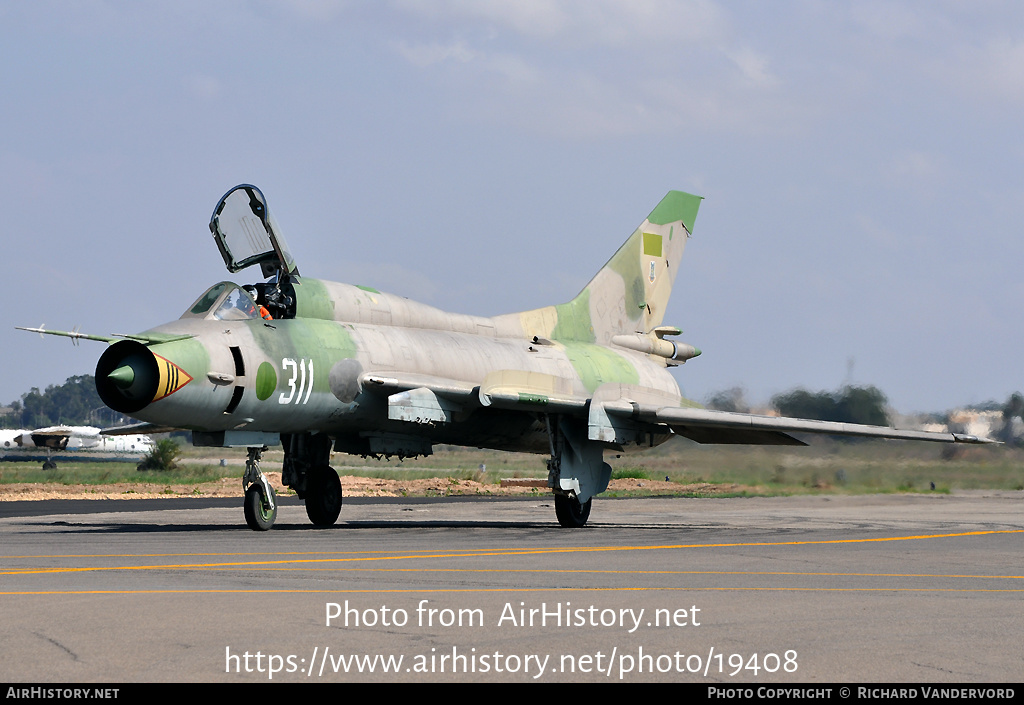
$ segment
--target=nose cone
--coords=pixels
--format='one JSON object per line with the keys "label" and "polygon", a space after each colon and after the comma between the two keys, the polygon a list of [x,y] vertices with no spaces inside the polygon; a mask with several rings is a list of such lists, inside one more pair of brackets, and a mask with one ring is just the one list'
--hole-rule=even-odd
{"label": "nose cone", "polygon": [[111,345],[98,361],[95,378],[98,392],[104,404],[121,413],[132,414],[184,387],[193,379],[177,365],[154,353],[146,346],[136,341],[126,340]]}
{"label": "nose cone", "polygon": [[112,381],[117,387],[123,390],[131,387],[135,379],[135,371],[131,366],[126,365],[116,369],[108,375],[108,379]]}

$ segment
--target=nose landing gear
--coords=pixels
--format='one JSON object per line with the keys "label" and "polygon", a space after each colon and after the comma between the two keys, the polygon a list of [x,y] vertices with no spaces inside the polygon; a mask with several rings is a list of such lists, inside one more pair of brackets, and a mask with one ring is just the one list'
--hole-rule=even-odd
{"label": "nose landing gear", "polygon": [[[282,473],[282,482],[294,490],[305,503],[307,516],[314,525],[321,528],[333,525],[339,517],[343,501],[342,487],[337,473],[329,464],[332,441],[324,434],[305,434],[282,435],[281,439],[285,449],[285,455]],[[243,483],[245,493],[244,512],[246,523],[252,530],[265,531],[272,527],[277,517],[277,499],[273,488],[260,468],[260,461],[265,447],[249,447]]]}
{"label": "nose landing gear", "polygon": [[248,447],[248,455],[245,472],[243,476],[243,488],[245,493],[244,506],[244,513],[247,525],[253,530],[264,531],[272,527],[276,519],[277,512],[276,495],[265,474],[261,471],[259,465],[264,447]]}

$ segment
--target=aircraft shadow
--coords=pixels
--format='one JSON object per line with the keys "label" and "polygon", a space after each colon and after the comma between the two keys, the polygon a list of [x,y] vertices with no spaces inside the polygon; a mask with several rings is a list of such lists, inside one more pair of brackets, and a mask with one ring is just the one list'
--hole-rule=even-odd
{"label": "aircraft shadow", "polygon": [[[317,527],[310,524],[276,522],[269,534],[281,532],[328,532],[391,529],[430,529],[443,528],[466,529],[557,529],[555,522],[459,520],[392,520],[341,522],[329,527]],[[59,521],[45,525],[55,529],[52,533],[65,534],[170,533],[212,533],[245,532],[260,536],[264,532],[253,532],[242,522],[236,525],[214,524],[191,524],[117,523],[94,524]],[[602,527],[587,527],[594,530]]]}

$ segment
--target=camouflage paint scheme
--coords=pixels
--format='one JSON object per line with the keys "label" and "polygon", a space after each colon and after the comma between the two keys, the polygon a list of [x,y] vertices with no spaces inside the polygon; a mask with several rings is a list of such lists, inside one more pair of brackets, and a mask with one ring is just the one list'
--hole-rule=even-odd
{"label": "camouflage paint scheme", "polygon": [[[613,334],[649,330],[660,324],[671,286],[700,199],[673,191],[656,210],[666,223],[644,222],[586,288],[568,304],[491,318],[453,314],[398,296],[356,286],[302,277],[293,278],[297,309],[295,319],[266,322],[259,319],[211,322],[212,316],[191,314],[143,333],[189,338],[147,346],[153,354],[175,362],[190,379],[180,378],[180,387],[134,415],[152,423],[207,431],[238,430],[294,433],[314,429],[332,434],[386,432],[430,437],[435,442],[519,450],[547,450],[546,432],[537,435],[488,429],[492,422],[470,423],[468,419],[487,404],[465,405],[460,423],[410,428],[408,422],[391,421],[376,408],[387,399],[375,394],[352,396],[349,390],[368,385],[362,375],[408,379],[422,376],[429,387],[443,382],[481,391],[510,388],[537,397],[530,404],[542,409],[545,398],[560,397],[587,400],[601,384],[616,383],[660,390],[678,397],[680,391],[663,358],[608,345]],[[230,350],[233,345],[241,350],[244,374],[237,374]],[[643,251],[642,239],[653,232],[664,245]],[[245,389],[233,412],[224,413],[236,386]],[[655,263],[654,281],[644,274]],[[388,390],[409,386],[401,383],[384,386]],[[529,419],[517,426],[531,428],[535,420]],[[210,377],[234,378],[229,385]],[[690,217],[689,229],[683,222],[683,214]],[[290,361],[300,363],[298,374]]]}
{"label": "camouflage paint scheme", "polygon": [[[259,190],[244,184],[227,192],[210,224],[230,272],[259,263],[270,280],[249,294],[232,282],[221,282],[206,292],[178,319],[126,339],[49,331],[44,332],[113,343],[96,366],[97,386],[106,404],[156,427],[190,429],[197,445],[251,447],[247,481],[262,493],[245,506],[250,527],[270,528],[274,495],[258,471],[259,449],[282,441],[286,448],[284,480],[304,497],[315,524],[333,523],[342,502],[333,469],[325,475],[330,450],[366,455],[423,456],[437,443],[549,454],[549,485],[556,496],[556,513],[563,526],[583,526],[589,514],[591,497],[605,490],[611,474],[602,452],[649,448],[677,433],[701,442],[803,444],[786,431],[834,433],[953,442],[979,440],[968,437],[707,411],[683,397],[668,368],[701,354],[695,347],[667,340],[681,331],[663,323],[674,280],[702,198],[678,191],[669,192],[576,298],[564,304],[489,318],[451,313],[375,289],[301,277]],[[273,320],[263,320],[256,311],[263,302],[277,308]]]}

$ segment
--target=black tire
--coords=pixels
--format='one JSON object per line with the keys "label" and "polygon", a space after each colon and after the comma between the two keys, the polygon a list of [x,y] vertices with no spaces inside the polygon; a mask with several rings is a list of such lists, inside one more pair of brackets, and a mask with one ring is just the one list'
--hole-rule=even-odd
{"label": "black tire", "polygon": [[253,485],[246,491],[244,501],[244,514],[248,527],[255,531],[265,531],[270,529],[275,522],[277,513],[276,495],[272,487],[269,488],[271,495],[275,500],[273,509],[269,509],[263,501],[262,494],[257,486]]}
{"label": "black tire", "polygon": [[339,517],[343,502],[342,489],[338,475],[334,469],[328,466],[323,466],[312,470],[307,478],[307,485],[305,501],[307,516],[314,525],[320,527],[327,527],[333,525]]}
{"label": "black tire", "polygon": [[42,467],[43,470],[55,470],[57,467],[56,461],[48,460],[43,462]]}
{"label": "black tire", "polygon": [[580,528],[585,526],[590,514],[592,502],[592,498],[581,504],[576,497],[572,497],[565,495],[555,495],[555,508],[556,516],[560,525],[567,528]]}

